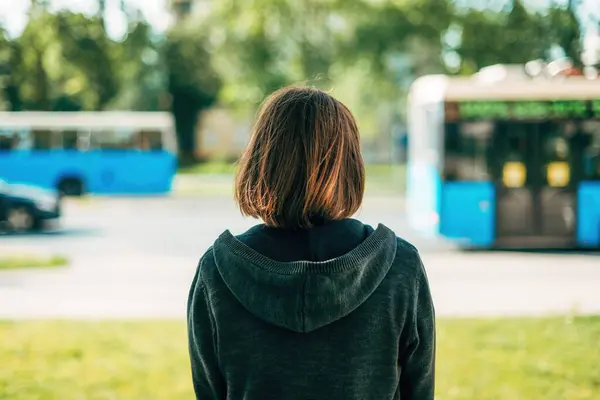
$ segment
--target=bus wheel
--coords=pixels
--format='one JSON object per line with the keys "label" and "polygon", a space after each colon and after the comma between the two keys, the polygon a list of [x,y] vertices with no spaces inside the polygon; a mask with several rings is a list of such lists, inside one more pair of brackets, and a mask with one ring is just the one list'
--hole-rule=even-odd
{"label": "bus wheel", "polygon": [[26,232],[31,230],[35,228],[36,223],[35,218],[30,209],[24,206],[16,206],[8,209],[7,215],[7,219],[9,230],[15,232]]}
{"label": "bus wheel", "polygon": [[64,178],[58,183],[57,188],[62,196],[82,196],[85,192],[84,185],[81,179],[77,178]]}

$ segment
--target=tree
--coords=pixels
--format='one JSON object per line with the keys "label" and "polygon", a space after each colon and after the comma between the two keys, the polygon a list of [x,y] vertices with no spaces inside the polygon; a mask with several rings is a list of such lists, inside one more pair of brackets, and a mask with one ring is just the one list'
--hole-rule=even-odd
{"label": "tree", "polygon": [[165,40],[154,36],[151,26],[144,19],[128,16],[128,31],[125,37],[120,43],[116,43],[114,47],[114,63],[118,65],[119,91],[110,103],[107,108],[140,111],[150,111],[165,110],[169,107],[164,101],[168,89],[166,60],[161,53],[164,49]]}
{"label": "tree", "polygon": [[581,58],[582,44],[582,27],[576,15],[576,1],[569,0],[566,7],[554,4],[550,7],[546,24],[546,31],[547,37],[551,43],[560,47],[564,52],[566,56],[572,59],[576,66],[582,66]]}
{"label": "tree", "polygon": [[474,73],[486,66],[501,63],[524,63],[531,60],[543,57],[547,46],[544,34],[543,20],[539,15],[529,12],[520,1],[515,0],[509,10],[494,11],[470,9],[463,13],[457,15],[457,23],[462,30],[460,45],[456,50],[462,60],[460,72],[468,74]]}
{"label": "tree", "polygon": [[168,35],[164,51],[164,57],[168,70],[168,90],[171,96],[173,113],[180,151],[180,163],[185,164],[195,161],[194,153],[195,149],[195,135],[200,111],[208,108],[213,105],[217,98],[221,85],[221,81],[212,67],[210,54],[205,47],[206,40],[203,33],[186,25],[174,28]]}
{"label": "tree", "polygon": [[[195,148],[195,134],[200,112],[218,102],[232,109],[253,110],[269,92],[289,84],[306,83],[330,90],[354,110],[365,136],[389,132],[389,124],[403,117],[400,112],[409,84],[419,75],[444,72],[473,73],[485,66],[498,63],[523,63],[536,58],[551,59],[550,50],[559,47],[578,63],[581,44],[581,26],[576,16],[577,1],[571,0],[567,6],[552,5],[536,13],[524,6],[522,0],[513,0],[504,9],[490,6],[491,2],[470,1],[479,8],[458,7],[454,0],[244,0],[221,0],[212,2],[206,16],[194,16],[172,28],[165,37],[157,36],[139,13],[120,3],[128,18],[128,32],[121,40],[110,40],[104,29],[104,0],[97,0],[99,13],[91,16],[65,11],[50,13],[46,0],[32,0],[30,18],[23,34],[11,40],[0,33],[0,74],[4,75],[2,96],[12,110],[95,110],[118,109],[152,111],[170,107],[174,115],[183,163],[192,161]],[[445,63],[449,54],[460,61],[456,72]],[[458,38],[455,44],[443,39],[453,35]]]}
{"label": "tree", "polygon": [[450,1],[440,0],[418,0],[411,2],[390,1],[386,2],[356,1],[342,11],[348,26],[346,34],[339,37],[339,45],[342,61],[334,69],[335,73],[332,77],[338,87],[340,80],[344,81],[347,74],[356,73],[355,78],[349,85],[354,93],[349,103],[361,122],[361,127],[364,137],[377,136],[381,138],[381,146],[389,146],[389,135],[392,125],[397,125],[403,117],[402,112],[409,84],[419,75],[445,72],[445,67],[442,58],[442,35],[448,30],[453,17],[453,7]]}
{"label": "tree", "polygon": [[23,33],[11,46],[11,79],[18,88],[18,95],[25,109],[50,110],[52,101],[51,96],[50,79],[48,75],[48,69],[57,54],[56,40],[53,29],[54,20],[53,16],[45,11],[44,3],[33,3],[28,24]]}
{"label": "tree", "polygon": [[7,36],[5,30],[0,27],[0,110],[5,109],[14,110],[15,102],[18,108],[18,99],[14,98],[14,84],[12,80],[13,70],[12,64],[13,52],[13,43]]}
{"label": "tree", "polygon": [[461,33],[460,45],[455,50],[461,59],[461,65],[460,72],[466,74],[474,73],[483,67],[499,63],[524,63],[536,59],[550,60],[552,56],[551,51],[556,45],[578,64],[580,63],[581,27],[575,15],[574,2],[570,2],[568,7],[553,5],[542,12],[534,12],[526,8],[520,0],[514,0],[508,9],[498,11],[482,10],[472,8],[456,15],[456,24],[460,27]]}
{"label": "tree", "polygon": [[61,12],[55,16],[57,36],[63,58],[85,77],[85,85],[86,95],[89,100],[87,107],[93,110],[103,110],[108,103],[117,95],[119,88],[118,74],[115,65],[114,54],[115,46],[106,35],[101,17],[88,17],[82,14],[76,14],[69,12]]}
{"label": "tree", "polygon": [[225,83],[220,98],[223,103],[233,107],[253,108],[270,92],[288,84],[305,83],[326,88],[331,86],[331,68],[340,60],[339,39],[347,34],[349,9],[354,7],[353,3],[339,0],[250,0],[243,2],[232,0],[223,0],[215,3],[214,9],[203,21],[214,56],[214,62]]}
{"label": "tree", "polygon": [[84,110],[97,111],[112,108],[151,111],[166,108],[161,100],[167,92],[167,74],[160,54],[163,41],[154,37],[151,29],[147,22],[138,17],[130,21],[128,33],[122,42],[110,40],[104,29],[102,12],[92,16],[65,11],[51,13],[43,0],[34,0],[30,9],[28,23],[24,31],[18,38],[10,39],[0,34],[0,62],[9,72],[5,80],[5,95],[12,110],[32,110],[73,111]]}
{"label": "tree", "polygon": [[38,1],[32,5],[27,26],[19,37],[11,40],[5,39],[5,48],[8,48],[10,73],[6,89],[13,111],[21,109],[55,111],[102,110],[118,91],[118,81],[112,57],[113,45],[105,35],[98,17],[91,17],[66,11],[56,14],[48,12],[44,3]]}
{"label": "tree", "polygon": [[[441,0],[416,0],[412,2],[384,2],[370,6],[365,5],[356,20],[355,32],[346,48],[353,57],[367,57],[375,72],[387,75],[390,66],[387,62],[391,56],[401,54],[408,55],[412,52],[411,45],[415,40],[426,46],[440,50],[435,60],[428,60],[436,64],[436,67],[441,67],[441,38],[444,32],[449,28],[453,15],[453,8],[449,1]],[[413,68],[423,68],[413,63]]]}

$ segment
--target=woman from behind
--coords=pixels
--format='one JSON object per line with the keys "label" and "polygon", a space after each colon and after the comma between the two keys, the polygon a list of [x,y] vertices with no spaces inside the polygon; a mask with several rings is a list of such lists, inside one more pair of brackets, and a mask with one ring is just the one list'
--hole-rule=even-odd
{"label": "woman from behind", "polygon": [[225,230],[201,259],[190,291],[188,303],[188,333],[193,382],[197,399],[209,400],[360,400],[410,399],[429,400],[434,398],[435,336],[435,315],[426,274],[417,250],[382,224],[374,228],[351,218],[361,206],[365,183],[365,172],[360,150],[358,129],[351,113],[344,105],[325,92],[311,88],[285,88],[272,94],[261,107],[247,150],[241,159],[236,181],[235,198],[243,214],[261,219],[262,223],[237,236]]}

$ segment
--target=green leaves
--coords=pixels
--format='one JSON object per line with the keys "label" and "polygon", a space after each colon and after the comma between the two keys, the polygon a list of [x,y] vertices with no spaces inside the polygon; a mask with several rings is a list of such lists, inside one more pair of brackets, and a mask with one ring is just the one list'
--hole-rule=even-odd
{"label": "green leaves", "polygon": [[484,10],[469,9],[456,15],[456,25],[460,27],[462,32],[460,43],[454,50],[461,56],[461,73],[470,74],[486,66],[499,63],[524,63],[537,58],[548,59],[552,57],[550,51],[557,46],[563,49],[566,55],[572,58],[576,63],[580,63],[580,49],[581,27],[575,16],[573,8],[555,5],[545,10],[534,12],[524,7],[521,1],[515,0],[512,8],[496,12]]}
{"label": "green leaves", "polygon": [[107,37],[102,20],[99,16],[90,16],[68,11],[50,12],[37,2],[25,29],[19,37],[11,39],[0,36],[0,68],[8,71],[4,82],[5,98],[9,103],[9,109],[64,111],[91,110],[101,110],[115,108],[137,110],[158,110],[161,106],[160,99],[166,90],[165,71],[158,60],[160,50],[151,35],[151,29],[145,21],[135,20],[129,22],[129,31],[123,42],[116,42]]}
{"label": "green leaves", "polygon": [[74,14],[70,12],[62,12],[53,16],[55,29],[63,60],[67,62],[82,75],[81,79],[85,81],[80,90],[89,91],[86,107],[96,110],[104,109],[108,102],[118,93],[119,85],[115,55],[115,44],[108,39],[104,31],[102,21],[98,18],[90,18],[80,14]]}
{"label": "green leaves", "polygon": [[196,148],[195,138],[196,128],[200,111],[210,107],[216,100],[221,87],[221,81],[213,68],[211,61],[211,56],[207,48],[207,39],[204,32],[189,24],[181,24],[173,29],[168,35],[163,48],[168,77],[168,90],[171,96],[171,109],[174,115],[180,150],[180,159],[184,164],[193,162]]}
{"label": "green leaves", "polygon": [[525,7],[520,0],[511,1],[511,7],[466,7],[486,2],[463,2],[461,8],[452,0],[224,0],[210,2],[204,13],[191,15],[179,22],[164,36],[156,37],[150,26],[139,17],[128,16],[128,30],[123,40],[107,38],[101,15],[91,16],[64,11],[53,14],[38,0],[23,35],[9,40],[0,31],[0,77],[4,90],[3,99],[10,109],[55,110],[89,110],[122,109],[147,111],[173,108],[182,146],[192,152],[198,113],[218,102],[231,110],[252,111],[269,92],[289,84],[308,83],[331,91],[355,112],[365,136],[388,132],[390,125],[400,119],[407,88],[416,77],[426,74],[441,73],[471,74],[486,66],[498,63],[523,63],[533,59],[554,57],[556,47],[579,63],[582,29],[571,1],[568,6],[553,5],[536,11]]}

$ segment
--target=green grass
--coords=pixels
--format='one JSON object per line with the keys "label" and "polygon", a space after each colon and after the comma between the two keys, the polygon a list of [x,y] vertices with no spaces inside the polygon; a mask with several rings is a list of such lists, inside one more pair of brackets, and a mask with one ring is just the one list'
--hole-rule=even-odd
{"label": "green grass", "polygon": [[[388,193],[403,193],[405,188],[405,165],[377,164],[367,164],[365,167],[367,184],[366,188],[367,192]],[[234,175],[237,166],[233,163],[219,162],[209,162],[187,167],[179,168],[179,173],[188,175],[192,174],[201,175]]]}
{"label": "green grass", "polygon": [[21,255],[0,256],[0,270],[9,270],[29,268],[35,268],[58,267],[67,265],[69,260],[64,257],[60,256],[51,256],[47,257],[43,256]]}
{"label": "green grass", "polygon": [[[0,399],[23,400],[77,399],[94,400],[115,399],[133,400],[174,399],[193,399],[184,322],[177,321],[165,322],[0,322]],[[514,400],[562,400],[597,399],[600,389],[600,317],[584,318],[440,320],[438,324],[437,399]]]}
{"label": "green grass", "polygon": [[232,163],[217,161],[210,162],[200,163],[195,165],[183,167],[179,168],[179,173],[184,174],[234,174],[236,169],[236,164]]}
{"label": "green grass", "polygon": [[404,165],[378,164],[368,164],[365,166],[366,172],[366,189],[367,193],[377,192],[378,193],[404,193],[405,189],[406,175],[406,169]]}
{"label": "green grass", "polygon": [[600,317],[590,318],[483,320],[451,320],[442,322],[439,327],[438,378],[440,399],[469,399],[562,400],[597,399],[600,391]]}

